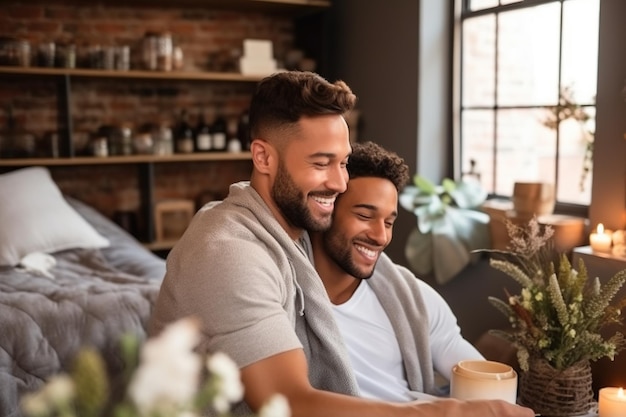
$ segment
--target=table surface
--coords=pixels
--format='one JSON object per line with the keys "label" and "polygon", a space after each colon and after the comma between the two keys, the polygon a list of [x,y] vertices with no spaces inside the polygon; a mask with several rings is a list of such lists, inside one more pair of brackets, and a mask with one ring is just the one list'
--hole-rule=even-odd
{"label": "table surface", "polygon": [[[431,395],[423,393],[412,393],[416,396],[413,399],[426,402],[435,401],[438,399],[445,398],[449,396],[449,385],[445,385],[440,387],[440,391],[438,396]],[[590,410],[587,414],[575,416],[578,417],[599,417],[596,409]],[[535,415],[538,417],[541,417],[540,413]]]}

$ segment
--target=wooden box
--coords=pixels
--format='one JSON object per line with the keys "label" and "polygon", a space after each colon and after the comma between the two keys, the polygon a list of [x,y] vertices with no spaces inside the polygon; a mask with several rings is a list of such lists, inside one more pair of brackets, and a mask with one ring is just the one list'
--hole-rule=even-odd
{"label": "wooden box", "polygon": [[174,241],[181,237],[189,224],[195,212],[195,204],[192,200],[182,199],[173,199],[169,200],[165,200],[155,203],[154,211],[155,227],[155,234],[157,242]]}

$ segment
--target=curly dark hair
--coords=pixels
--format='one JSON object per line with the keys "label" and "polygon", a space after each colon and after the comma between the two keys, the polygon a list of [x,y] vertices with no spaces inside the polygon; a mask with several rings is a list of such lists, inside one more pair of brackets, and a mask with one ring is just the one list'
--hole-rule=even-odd
{"label": "curly dark hair", "polygon": [[352,154],[350,155],[347,167],[350,179],[361,177],[376,177],[390,180],[395,186],[398,191],[402,190],[410,178],[409,169],[403,158],[399,157],[396,153],[385,149],[376,143],[368,141],[363,143],[354,143],[352,146]]}
{"label": "curly dark hair", "polygon": [[356,96],[343,80],[331,83],[316,73],[301,71],[282,71],[265,78],[258,84],[251,101],[249,112],[249,124],[252,137],[262,137],[268,130],[292,125],[299,121],[302,116],[330,115],[334,114],[343,115],[353,109],[356,103]]}

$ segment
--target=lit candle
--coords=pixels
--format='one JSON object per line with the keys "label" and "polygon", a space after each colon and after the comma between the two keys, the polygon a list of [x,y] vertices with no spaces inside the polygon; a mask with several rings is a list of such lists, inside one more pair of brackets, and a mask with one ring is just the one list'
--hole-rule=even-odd
{"label": "lit candle", "polygon": [[609,387],[599,389],[599,401],[598,405],[599,417],[621,417],[626,416],[626,397],[623,388]]}
{"label": "lit candle", "polygon": [[594,251],[601,252],[610,252],[611,248],[612,236],[604,230],[604,227],[602,223],[599,223],[597,227],[596,233],[591,233],[590,238],[590,243],[591,247]]}

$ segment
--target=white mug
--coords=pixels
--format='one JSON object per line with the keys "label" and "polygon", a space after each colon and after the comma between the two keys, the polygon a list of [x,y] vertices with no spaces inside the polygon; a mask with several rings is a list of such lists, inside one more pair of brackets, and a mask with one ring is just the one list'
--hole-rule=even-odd
{"label": "white mug", "polygon": [[517,397],[517,373],[511,366],[498,362],[483,360],[469,360],[465,361],[461,361],[453,367],[450,385],[450,397],[464,400],[481,399],[500,399],[515,404]]}

